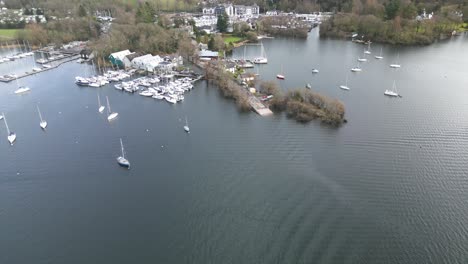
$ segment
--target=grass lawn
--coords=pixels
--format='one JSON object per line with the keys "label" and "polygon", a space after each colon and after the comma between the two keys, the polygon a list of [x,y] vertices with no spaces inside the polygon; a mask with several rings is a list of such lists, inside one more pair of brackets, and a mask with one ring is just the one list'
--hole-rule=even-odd
{"label": "grass lawn", "polygon": [[5,40],[12,39],[16,38],[17,34],[18,31],[22,29],[0,29],[0,39]]}
{"label": "grass lawn", "polygon": [[234,43],[238,42],[242,40],[242,38],[230,35],[226,35],[228,36],[224,36],[224,42],[227,44],[231,43],[230,42]]}

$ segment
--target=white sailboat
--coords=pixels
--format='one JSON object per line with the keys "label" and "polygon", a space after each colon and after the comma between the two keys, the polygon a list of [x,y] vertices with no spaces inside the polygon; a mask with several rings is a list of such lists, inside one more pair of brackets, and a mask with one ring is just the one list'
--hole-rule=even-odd
{"label": "white sailboat", "polygon": [[354,72],[361,72],[362,70],[360,67],[360,65],[359,60],[357,66],[352,68],[351,71]]}
{"label": "white sailboat", "polygon": [[284,74],[283,73],[283,67],[281,64],[281,73],[276,75],[276,78],[282,80],[286,79],[285,78]]}
{"label": "white sailboat", "polygon": [[105,110],[105,106],[101,105],[101,103],[99,93],[97,95],[98,99],[98,103],[99,107],[98,109],[99,113],[101,113]]}
{"label": "white sailboat", "polygon": [[392,97],[399,97],[401,96],[397,93],[396,88],[396,84],[394,80],[393,84],[392,89],[386,89],[384,93],[384,95],[386,95]]}
{"label": "white sailboat", "polygon": [[125,157],[125,153],[122,140],[120,137],[121,151],[121,156],[117,157],[117,161],[120,166],[128,168],[130,167],[130,163]]}
{"label": "white sailboat", "polygon": [[350,90],[350,88],[348,86],[348,73],[346,76],[346,80],[345,85],[340,85],[339,87],[344,90]]}
{"label": "white sailboat", "polygon": [[399,59],[399,53],[398,53],[396,62],[394,64],[390,64],[390,67],[393,68],[399,68],[402,66],[398,63]]}
{"label": "white sailboat", "polygon": [[370,48],[370,44],[371,44],[369,41],[367,50],[364,51],[364,54],[371,54]]}
{"label": "white sailboat", "polygon": [[26,86],[21,86],[20,88],[17,76],[16,78],[17,90],[14,91],[15,94],[20,94],[25,93],[30,91],[30,88]]}
{"label": "white sailboat", "polygon": [[16,138],[16,134],[14,132],[10,131],[9,127],[7,123],[6,117],[4,113],[2,113],[3,119],[7,130],[8,136],[7,138],[10,144],[13,145],[14,141],[15,143]]}
{"label": "white sailboat", "polygon": [[376,55],[375,58],[376,59],[383,59],[382,53],[382,49],[384,48],[381,47],[380,55]]}
{"label": "white sailboat", "polygon": [[255,58],[253,62],[256,64],[266,64],[268,63],[268,59],[267,59],[263,44],[261,41],[261,53],[260,57]]}
{"label": "white sailboat", "polygon": [[46,122],[48,121],[43,120],[42,115],[40,111],[39,107],[37,104],[37,108],[40,119],[40,126],[43,130],[44,129],[46,128],[48,123]]}
{"label": "white sailboat", "polygon": [[107,116],[108,121],[110,121],[114,119],[118,116],[118,113],[116,112],[112,112],[110,106],[109,101],[107,96],[106,95],[107,106],[108,118]]}
{"label": "white sailboat", "polygon": [[190,131],[190,129],[188,125],[187,117],[185,117],[185,122],[186,120],[185,126],[183,127],[185,131],[185,132],[189,133]]}
{"label": "white sailboat", "polygon": [[313,70],[312,68],[312,73],[319,73],[319,70],[314,68]]}
{"label": "white sailboat", "polygon": [[358,58],[358,61],[361,62],[367,62],[367,59],[365,58]]}

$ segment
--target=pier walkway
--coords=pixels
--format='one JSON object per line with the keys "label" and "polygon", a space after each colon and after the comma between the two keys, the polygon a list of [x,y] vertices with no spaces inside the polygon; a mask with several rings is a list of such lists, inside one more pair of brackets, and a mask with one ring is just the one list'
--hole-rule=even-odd
{"label": "pier walkway", "polygon": [[79,57],[79,55],[76,55],[69,57],[61,60],[61,61],[54,65],[50,65],[52,66],[49,68],[41,68],[41,70],[39,71],[34,71],[26,72],[22,74],[16,75],[8,75],[0,76],[0,82],[9,82],[18,79],[22,78],[43,72],[53,69],[54,69],[65,63],[75,60]]}

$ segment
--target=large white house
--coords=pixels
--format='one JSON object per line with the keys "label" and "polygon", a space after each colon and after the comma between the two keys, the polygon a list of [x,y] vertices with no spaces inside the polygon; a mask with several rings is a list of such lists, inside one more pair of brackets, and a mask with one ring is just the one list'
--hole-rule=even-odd
{"label": "large white house", "polygon": [[145,55],[134,58],[132,61],[131,60],[133,68],[140,69],[151,72],[153,72],[155,68],[157,68],[159,64],[164,60],[159,56],[158,55],[154,56],[150,54]]}
{"label": "large white house", "polygon": [[251,6],[238,5],[234,5],[230,3],[226,3],[228,4],[221,4],[214,7],[209,7],[203,8],[202,13],[205,15],[219,15],[225,13],[232,19],[244,17],[254,17],[259,15],[259,6],[255,4]]}

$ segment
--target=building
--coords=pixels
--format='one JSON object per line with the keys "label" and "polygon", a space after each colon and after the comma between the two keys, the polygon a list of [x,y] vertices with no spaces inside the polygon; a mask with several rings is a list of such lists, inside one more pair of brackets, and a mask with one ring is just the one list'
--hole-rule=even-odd
{"label": "building", "polygon": [[259,9],[258,5],[254,4],[253,6],[235,5],[234,8],[234,16],[239,17],[249,17],[258,16],[259,14]]}
{"label": "building", "polygon": [[225,63],[225,67],[226,71],[232,73],[233,75],[236,71],[236,63],[229,61]]}
{"label": "building", "polygon": [[199,59],[202,60],[217,60],[219,56],[218,52],[207,50],[203,50],[199,51]]}
{"label": "building", "polygon": [[251,73],[244,73],[239,76],[239,77],[241,81],[247,83],[255,80],[255,75]]}
{"label": "building", "polygon": [[145,54],[147,55],[140,56],[135,58],[131,61],[133,68],[138,69],[144,70],[150,72],[154,72],[154,71],[159,65],[163,60],[160,56],[156,55],[157,56],[153,56],[150,54]]}
{"label": "building", "polygon": [[207,8],[203,8],[202,11],[203,15],[214,15],[215,13],[215,8],[213,7],[209,7]]}
{"label": "building", "polygon": [[125,57],[126,56],[131,54],[133,53],[128,50],[125,50],[117,52],[111,54],[109,57],[110,62],[114,65],[119,66],[117,67],[122,67],[124,66],[123,61]]}
{"label": "building", "polygon": [[126,69],[128,68],[132,68],[132,60],[135,58],[142,56],[142,54],[137,52],[135,52],[131,54],[125,56],[123,60],[123,64]]}
{"label": "building", "polygon": [[207,7],[202,9],[202,10],[203,15],[213,16],[217,16],[226,13],[231,19],[235,18],[246,17],[258,16],[259,14],[259,9],[258,5],[255,4],[251,6],[238,5],[234,5],[230,3],[226,3],[228,4],[220,4],[214,7]]}

